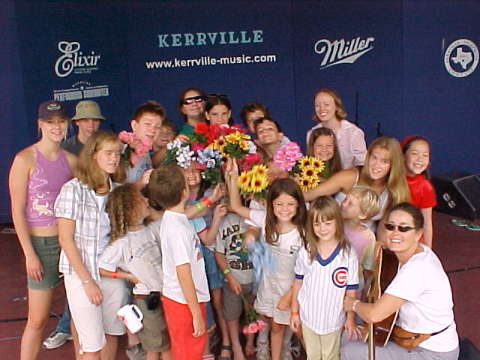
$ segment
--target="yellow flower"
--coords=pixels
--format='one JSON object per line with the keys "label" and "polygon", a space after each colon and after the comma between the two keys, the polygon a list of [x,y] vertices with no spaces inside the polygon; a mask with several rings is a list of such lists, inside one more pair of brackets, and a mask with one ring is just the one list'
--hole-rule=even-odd
{"label": "yellow flower", "polygon": [[316,187],[319,183],[319,179],[317,178],[301,178],[297,180],[300,187],[302,191],[307,191]]}
{"label": "yellow flower", "polygon": [[266,176],[253,175],[250,182],[250,186],[251,192],[257,193],[263,191],[268,185],[268,180]]}
{"label": "yellow flower", "polygon": [[208,146],[208,148],[213,148],[211,149],[217,150],[223,154],[223,148],[224,148],[226,144],[224,139],[216,139],[213,143]]}
{"label": "yellow flower", "polygon": [[323,161],[319,159],[315,158],[314,158],[312,162],[312,165],[318,173],[322,172],[324,170],[325,166]]}
{"label": "yellow flower", "polygon": [[249,150],[249,146],[247,142],[243,140],[241,140],[238,144],[240,148],[244,151],[248,151]]}
{"label": "yellow flower", "polygon": [[250,176],[249,172],[242,172],[237,180],[237,184],[242,191],[248,191],[246,190],[249,186],[250,180]]}
{"label": "yellow flower", "polygon": [[315,167],[311,166],[307,166],[307,167],[302,168],[301,175],[300,175],[302,179],[305,179],[312,180],[316,178],[317,178],[317,170]]}
{"label": "yellow flower", "polygon": [[237,143],[241,142],[243,139],[243,133],[237,131],[225,136],[225,141],[236,144]]}
{"label": "yellow flower", "polygon": [[306,156],[305,156],[300,159],[300,166],[301,168],[311,166],[312,164],[312,157]]}
{"label": "yellow flower", "polygon": [[253,166],[252,170],[250,171],[255,175],[262,176],[266,176],[268,171],[268,169],[265,165],[261,164],[262,165],[257,165]]}

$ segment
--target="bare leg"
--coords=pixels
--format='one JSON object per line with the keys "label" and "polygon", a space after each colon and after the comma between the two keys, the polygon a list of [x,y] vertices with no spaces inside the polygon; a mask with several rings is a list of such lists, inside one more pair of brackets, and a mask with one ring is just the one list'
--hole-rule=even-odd
{"label": "bare leg", "polygon": [[[147,351],[146,354],[146,360],[159,360],[160,358],[160,353],[158,352],[153,352]],[[163,354],[162,356],[162,360],[164,359]]]}
{"label": "bare leg", "polygon": [[272,321],[271,338],[271,356],[272,360],[280,360],[281,356],[281,352],[283,340],[284,331],[286,326],[284,325],[278,324]]}
{"label": "bare leg", "polygon": [[105,334],[106,339],[106,343],[104,347],[101,351],[101,359],[104,360],[116,360],[117,351],[118,343],[118,336],[116,336]]}
{"label": "bare leg", "polygon": [[81,355],[80,355],[79,359],[84,360],[100,360],[101,358],[100,351],[96,352],[86,352]]}
{"label": "bare leg", "polygon": [[[228,331],[227,324],[225,320],[223,312],[222,295],[222,288],[212,289],[211,293],[213,301],[213,305],[215,312],[217,316],[217,323],[220,328],[221,332],[222,340],[222,347],[231,345]],[[227,357],[231,355],[231,351],[223,348],[219,356],[223,356]]]}
{"label": "bare leg", "polygon": [[255,343],[254,345],[255,334],[248,334],[247,337],[246,341],[245,352],[246,356],[251,356],[255,354]]}
{"label": "bare leg", "polygon": [[54,289],[42,290],[36,290],[28,289],[28,318],[26,326],[24,330],[21,342],[21,349],[20,360],[31,360],[36,359],[41,345],[43,331],[49,316],[49,312],[51,304]]}
{"label": "bare leg", "polygon": [[170,348],[169,350],[165,351],[164,350],[161,354],[161,359],[164,360],[173,360],[173,356]]}
{"label": "bare leg", "polygon": [[228,329],[230,334],[232,346],[232,350],[234,355],[234,359],[237,360],[245,360],[245,358],[239,337],[239,321],[238,319],[236,320],[228,320],[227,323]]}
{"label": "bare leg", "polygon": [[80,360],[80,346],[79,342],[78,333],[76,330],[75,324],[74,323],[73,318],[71,318],[70,323],[70,327],[74,345],[75,357],[76,360]]}

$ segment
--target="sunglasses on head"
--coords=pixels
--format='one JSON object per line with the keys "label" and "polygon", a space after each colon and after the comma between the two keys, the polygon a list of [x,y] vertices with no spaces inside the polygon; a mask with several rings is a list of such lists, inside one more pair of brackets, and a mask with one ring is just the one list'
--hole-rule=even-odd
{"label": "sunglasses on head", "polygon": [[191,104],[195,102],[201,102],[205,100],[205,98],[203,96],[199,95],[200,96],[195,96],[186,98],[183,100],[183,104],[186,105]]}
{"label": "sunglasses on head", "polygon": [[210,94],[209,93],[208,98],[220,98],[227,99],[228,97],[227,95],[223,94]]}
{"label": "sunglasses on head", "polygon": [[395,231],[395,229],[398,229],[398,231],[404,233],[415,229],[416,228],[406,225],[396,225],[389,223],[385,223],[384,225],[387,231]]}

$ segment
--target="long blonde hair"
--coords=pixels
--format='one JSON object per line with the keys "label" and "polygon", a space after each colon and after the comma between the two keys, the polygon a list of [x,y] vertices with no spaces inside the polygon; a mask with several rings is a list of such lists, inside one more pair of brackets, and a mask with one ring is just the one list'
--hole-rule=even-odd
{"label": "long blonde hair", "polygon": [[[121,143],[115,134],[110,131],[99,130],[90,136],[84,146],[79,156],[79,160],[75,175],[80,181],[95,191],[96,191],[105,185],[106,180],[104,174],[99,167],[97,161],[95,161],[94,156],[106,143],[118,143],[119,147],[121,147]],[[125,170],[120,163],[114,174],[110,175],[112,180],[118,182],[123,182],[126,177]]]}
{"label": "long blonde hair", "polygon": [[404,158],[399,142],[395,138],[383,136],[376,139],[371,143],[366,154],[365,163],[360,173],[359,184],[368,186],[372,186],[373,182],[369,173],[369,163],[371,155],[374,149],[379,148],[387,150],[390,158],[390,169],[385,182],[385,185],[389,192],[390,199],[387,208],[389,208],[403,202],[410,202],[410,193],[406,179],[406,172]]}
{"label": "long blonde hair", "polygon": [[314,231],[314,223],[320,220],[323,221],[328,221],[332,220],[335,221],[335,238],[339,243],[340,247],[345,250],[349,250],[350,245],[344,234],[343,227],[343,221],[340,208],[336,200],[329,196],[321,196],[311,203],[307,218],[306,241],[305,247],[309,254],[310,260],[313,261],[317,255],[318,250],[317,249],[318,238]]}

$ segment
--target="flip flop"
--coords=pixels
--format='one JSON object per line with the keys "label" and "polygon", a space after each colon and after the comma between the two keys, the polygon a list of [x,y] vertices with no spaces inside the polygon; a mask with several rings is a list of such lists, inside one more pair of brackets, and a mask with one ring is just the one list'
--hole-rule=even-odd
{"label": "flip flop", "polygon": [[474,231],[480,231],[480,225],[476,224],[472,224],[474,223],[470,224],[465,227],[467,230]]}
{"label": "flip flop", "polygon": [[455,225],[461,227],[467,227],[469,225],[465,220],[459,219],[452,219],[451,222]]}

